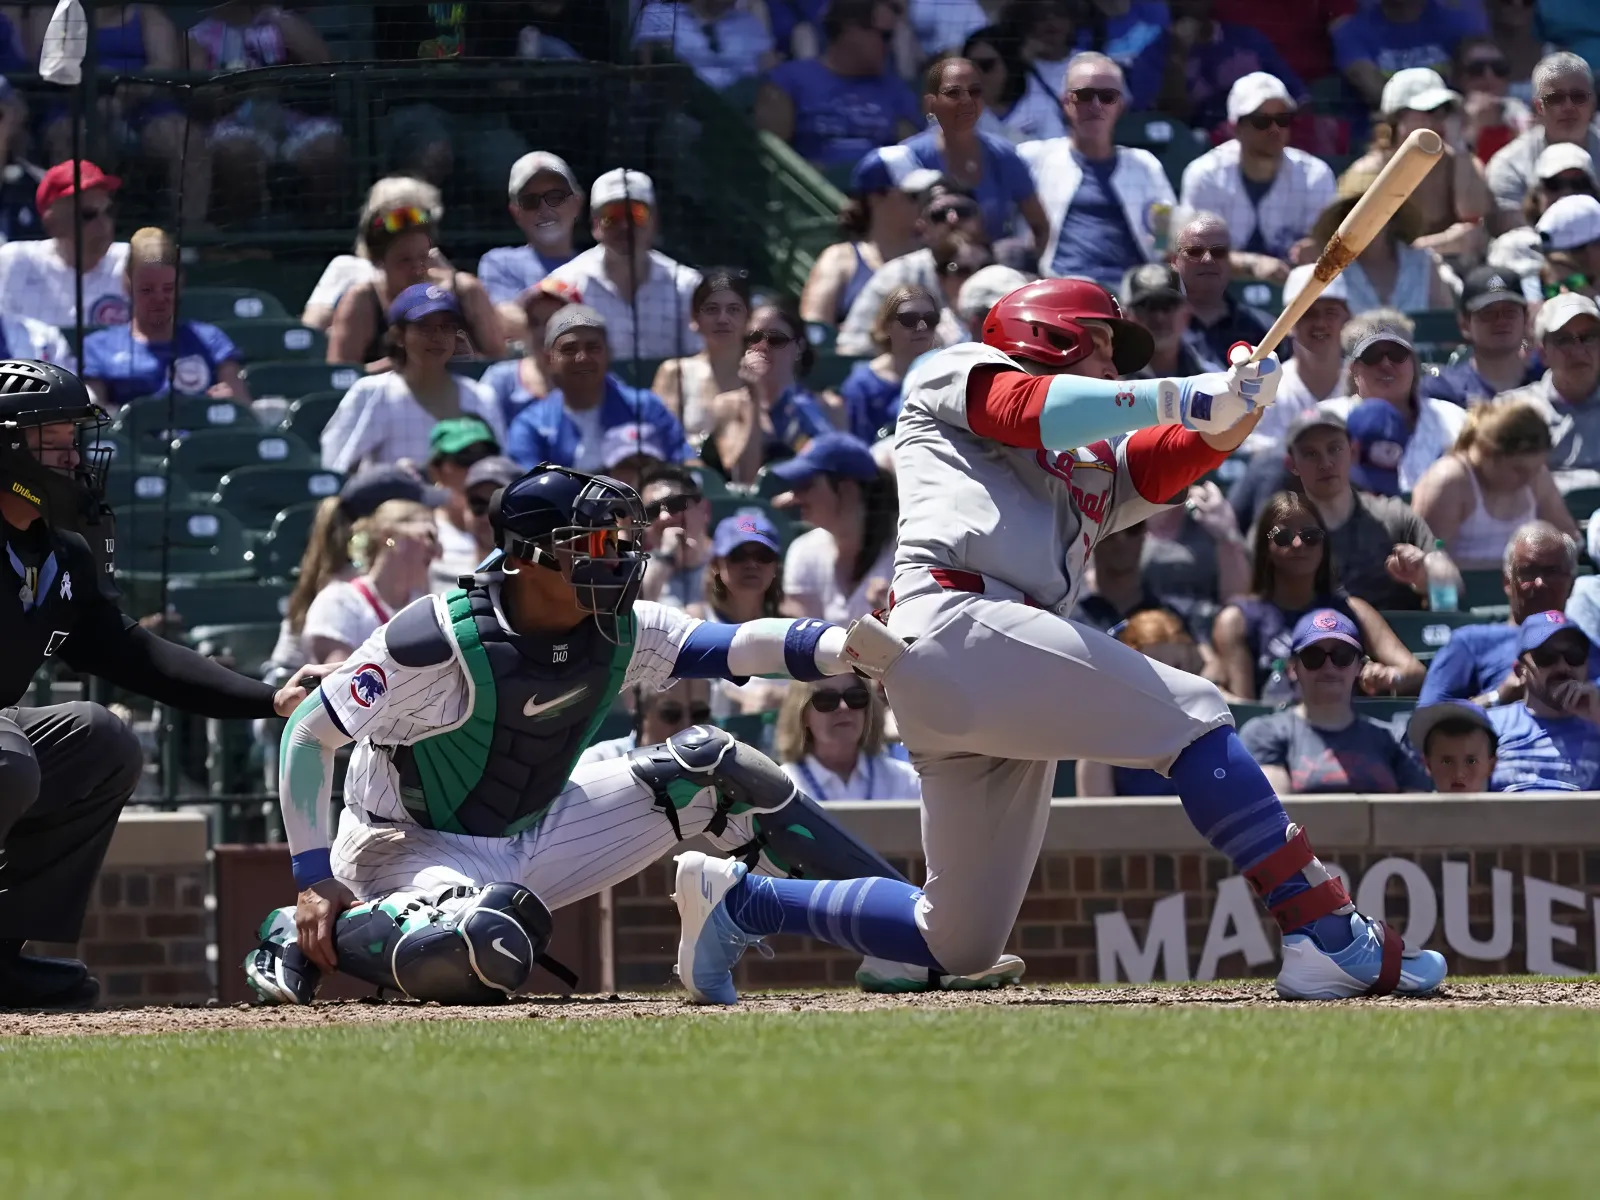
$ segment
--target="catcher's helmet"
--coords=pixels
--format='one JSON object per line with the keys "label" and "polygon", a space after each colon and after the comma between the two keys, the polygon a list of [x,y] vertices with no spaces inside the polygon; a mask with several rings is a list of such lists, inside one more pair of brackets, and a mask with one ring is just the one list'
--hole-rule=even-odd
{"label": "catcher's helmet", "polygon": [[616,480],[545,462],[492,495],[488,515],[498,549],[484,569],[502,569],[504,558],[514,558],[563,573],[575,589],[578,605],[595,616],[603,633],[613,638],[616,618],[630,610],[637,598],[648,559],[640,540],[648,521],[640,498],[632,488]]}
{"label": "catcher's helmet", "polygon": [[[85,517],[92,522],[103,506],[106,473],[111,455],[110,445],[100,443],[98,435],[110,422],[94,403],[84,384],[72,373],[57,365],[31,360],[0,360],[0,470],[4,487],[38,506],[52,526],[78,530]],[[66,422],[75,426],[79,462],[70,472],[48,468],[39,460],[37,439],[28,430]]]}
{"label": "catcher's helmet", "polygon": [[1011,356],[1058,368],[1066,368],[1088,357],[1093,351],[1093,339],[1080,322],[1087,318],[1109,325],[1113,335],[1113,361],[1119,373],[1127,375],[1146,367],[1154,353],[1154,340],[1146,328],[1125,318],[1116,299],[1100,285],[1083,279],[1045,279],[1029,283],[1001,298],[990,310],[983,323],[982,342]]}

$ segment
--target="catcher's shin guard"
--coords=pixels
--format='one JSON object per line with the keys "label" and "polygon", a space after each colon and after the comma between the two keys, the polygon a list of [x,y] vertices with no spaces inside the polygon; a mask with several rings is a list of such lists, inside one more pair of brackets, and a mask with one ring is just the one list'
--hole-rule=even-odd
{"label": "catcher's shin guard", "polygon": [[753,868],[764,856],[775,871],[794,877],[829,879],[881,877],[904,881],[902,876],[874,851],[857,840],[796,786],[768,756],[717,727],[701,725],[676,734],[662,744],[633,751],[628,757],[634,777],[651,788],[678,838],[684,837],[677,813],[704,788],[715,788],[718,803],[705,832],[716,838],[725,833],[728,815],[750,814],[755,837],[733,852]]}
{"label": "catcher's shin guard", "polygon": [[527,888],[511,883],[495,883],[483,888],[457,887],[435,897],[402,894],[362,904],[339,916],[335,936],[339,970],[384,988],[397,989],[410,998],[452,1004],[500,1003],[526,985],[535,964],[553,966],[544,953],[552,932],[552,917],[543,902]]}

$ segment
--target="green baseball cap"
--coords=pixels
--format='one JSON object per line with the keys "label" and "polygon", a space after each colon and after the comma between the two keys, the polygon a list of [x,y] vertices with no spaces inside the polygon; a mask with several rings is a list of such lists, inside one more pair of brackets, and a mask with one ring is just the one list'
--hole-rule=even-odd
{"label": "green baseball cap", "polygon": [[481,419],[474,417],[441,420],[435,425],[429,436],[430,455],[434,458],[458,454],[470,447],[487,443],[498,450],[498,442],[491,428]]}

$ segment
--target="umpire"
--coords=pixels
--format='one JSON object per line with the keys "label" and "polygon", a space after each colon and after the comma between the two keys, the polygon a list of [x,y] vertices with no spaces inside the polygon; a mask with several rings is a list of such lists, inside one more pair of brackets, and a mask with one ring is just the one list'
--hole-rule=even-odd
{"label": "umpire", "polygon": [[75,1008],[93,1004],[99,985],[79,961],[25,955],[27,940],[77,942],[87,901],[121,811],[141,775],[139,742],[125,724],[101,705],[83,702],[36,708],[16,707],[41,663],[55,659],[171,706],[227,719],[288,715],[306,694],[299,677],[275,695],[271,688],[150,633],[122,615],[111,575],[114,531],[103,497],[110,449],[94,445],[107,421],[77,377],[59,367],[39,362],[0,360],[0,533],[6,562],[0,563],[0,1008]]}

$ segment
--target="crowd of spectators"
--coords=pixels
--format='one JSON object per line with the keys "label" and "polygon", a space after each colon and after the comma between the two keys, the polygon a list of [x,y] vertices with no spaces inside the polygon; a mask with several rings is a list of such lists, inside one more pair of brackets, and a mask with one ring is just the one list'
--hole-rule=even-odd
{"label": "crowd of spectators", "polygon": [[[845,622],[888,604],[898,510],[888,445],[907,376],[930,350],[978,337],[989,306],[1028,279],[1073,276],[1103,283],[1155,340],[1152,377],[1217,370],[1309,282],[1317,252],[1412,130],[1434,129],[1447,150],[1409,202],[1304,315],[1285,344],[1280,399],[1236,457],[1152,520],[1101,539],[1074,618],[1218,684],[1240,707],[1246,743],[1284,791],[1585,787],[1600,768],[1600,705],[1582,610],[1588,489],[1600,488],[1600,139],[1593,74],[1600,20],[1557,0],[1317,0],[1269,7],[1232,0],[651,0],[633,5],[631,46],[641,62],[677,61],[844,189],[836,242],[820,251],[797,298],[762,286],[746,265],[671,258],[683,244],[649,174],[625,162],[589,177],[491,111],[432,100],[394,104],[379,132],[387,167],[362,204],[352,251],[329,261],[300,318],[326,335],[326,362],[361,368],[320,434],[321,465],[347,478],[318,514],[273,664],[333,660],[413,595],[450,588],[488,550],[487,497],[517,471],[548,460],[617,476],[639,487],[650,520],[644,596],[719,622],[782,614]],[[288,102],[214,103],[197,135],[157,94],[128,93],[106,113],[188,199],[168,224],[116,238],[118,178],[85,160],[75,186],[63,112],[26,113],[0,88],[0,144],[19,121],[36,134],[24,204],[0,190],[0,337],[8,352],[79,365],[69,342],[82,277],[83,373],[107,410],[170,392],[252,405],[243,354],[218,326],[182,318],[178,222],[248,219],[284,171],[314,207],[336,188],[350,149],[339,121]],[[814,796],[916,797],[916,774],[898,757],[883,697],[854,679],[808,686],[695,684],[633,701],[636,738],[656,739],[697,720],[764,713],[784,767]],[[271,6],[225,4],[181,35],[154,5],[95,10],[102,63],[218,72],[331,59],[313,24]],[[446,6],[385,35],[384,56],[590,57],[573,4]],[[469,175],[492,200],[507,244],[458,264],[440,242],[444,192]],[[1079,763],[1082,794],[1157,794],[1167,783],[1152,773]],[[1484,573],[1500,573],[1508,611],[1471,624],[1457,614]],[[43,32],[22,21],[11,40],[21,71]]]}

